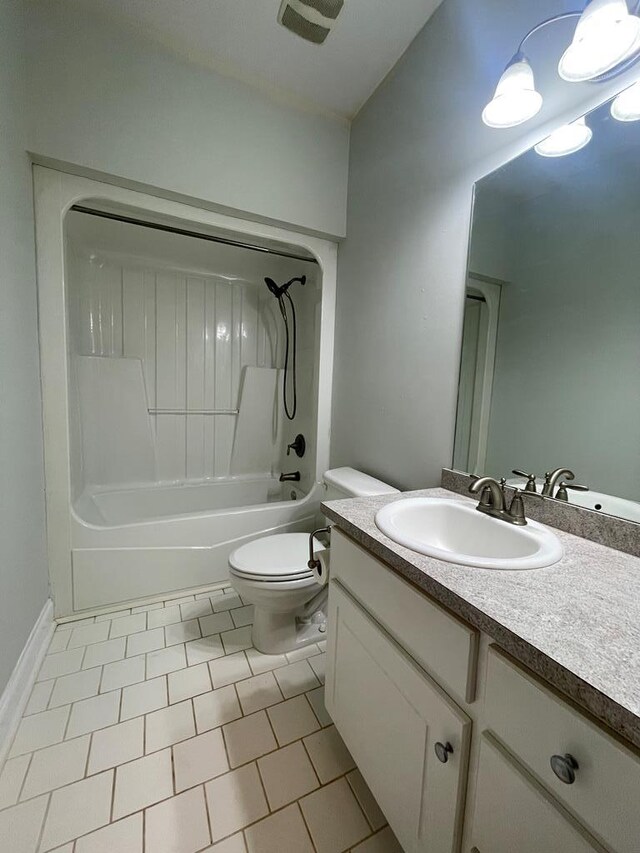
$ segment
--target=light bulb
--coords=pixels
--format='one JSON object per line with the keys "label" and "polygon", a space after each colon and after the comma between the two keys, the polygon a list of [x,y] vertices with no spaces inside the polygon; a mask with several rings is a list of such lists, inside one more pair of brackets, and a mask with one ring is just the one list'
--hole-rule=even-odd
{"label": "light bulb", "polygon": [[498,84],[493,98],[483,110],[482,119],[487,126],[495,128],[506,128],[518,125],[530,119],[538,113],[542,105],[542,96],[536,91],[533,72],[526,58],[521,55],[516,55],[503,73]]}
{"label": "light bulb", "polygon": [[579,19],[572,42],[561,58],[558,68],[560,77],[570,82],[578,82],[591,80],[600,76],[611,70],[640,50],[640,18],[630,14],[625,0],[593,0],[587,6]]}
{"label": "light bulb", "polygon": [[557,129],[548,137],[535,146],[535,151],[540,155],[546,157],[560,157],[577,152],[588,144],[592,137],[592,131],[586,124],[585,118],[583,117],[573,122],[562,126]]}
{"label": "light bulb", "polygon": [[640,80],[618,95],[613,101],[611,105],[611,116],[618,121],[629,122],[640,120]]}

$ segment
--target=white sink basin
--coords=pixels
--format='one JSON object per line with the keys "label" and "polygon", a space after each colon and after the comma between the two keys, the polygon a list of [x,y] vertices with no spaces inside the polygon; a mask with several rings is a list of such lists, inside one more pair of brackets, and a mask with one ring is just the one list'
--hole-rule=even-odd
{"label": "white sink basin", "polygon": [[416,552],[452,563],[482,568],[512,570],[543,568],[556,563],[563,555],[562,545],[556,535],[543,525],[531,520],[522,528],[478,512],[474,505],[441,498],[411,498],[393,502],[385,506],[376,514],[375,521],[378,528],[393,541]]}

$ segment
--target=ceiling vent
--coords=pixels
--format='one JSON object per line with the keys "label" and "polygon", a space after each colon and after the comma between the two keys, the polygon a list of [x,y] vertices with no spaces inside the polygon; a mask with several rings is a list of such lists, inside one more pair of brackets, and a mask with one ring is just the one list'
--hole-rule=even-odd
{"label": "ceiling vent", "polygon": [[283,0],[278,15],[278,22],[291,31],[302,38],[315,44],[322,44],[326,39],[344,4],[344,0]]}

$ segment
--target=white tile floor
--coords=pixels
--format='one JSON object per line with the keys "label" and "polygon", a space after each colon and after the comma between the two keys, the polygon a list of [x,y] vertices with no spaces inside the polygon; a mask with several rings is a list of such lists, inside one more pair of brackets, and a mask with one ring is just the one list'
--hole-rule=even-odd
{"label": "white tile floor", "polygon": [[225,589],[64,624],[57,628],[0,779],[0,846],[12,853],[322,853],[403,853],[330,719],[323,704],[324,650],[316,644],[289,655],[264,656],[251,647],[251,610],[230,587]]}

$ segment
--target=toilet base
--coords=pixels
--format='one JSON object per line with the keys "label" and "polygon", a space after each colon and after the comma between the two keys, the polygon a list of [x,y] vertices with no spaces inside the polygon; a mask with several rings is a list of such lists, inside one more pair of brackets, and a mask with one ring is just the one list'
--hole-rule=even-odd
{"label": "toilet base", "polygon": [[253,644],[257,650],[265,654],[282,654],[294,651],[326,638],[326,622],[319,623],[311,621],[300,621],[294,613],[278,613],[262,609],[255,606],[252,634]]}

